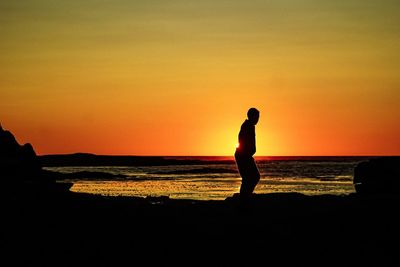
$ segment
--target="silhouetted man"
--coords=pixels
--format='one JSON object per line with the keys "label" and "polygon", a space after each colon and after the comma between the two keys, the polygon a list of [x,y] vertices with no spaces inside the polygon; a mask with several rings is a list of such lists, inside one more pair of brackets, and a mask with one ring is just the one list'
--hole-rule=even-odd
{"label": "silhouetted man", "polygon": [[239,144],[235,152],[235,158],[238,168],[240,174],[242,178],[242,182],[240,190],[240,196],[245,198],[251,196],[256,186],[260,179],[260,174],[257,167],[253,157],[256,151],[255,130],[255,126],[259,119],[259,111],[254,108],[250,108],[247,113],[248,119],[245,120],[241,127],[238,138],[239,140]]}

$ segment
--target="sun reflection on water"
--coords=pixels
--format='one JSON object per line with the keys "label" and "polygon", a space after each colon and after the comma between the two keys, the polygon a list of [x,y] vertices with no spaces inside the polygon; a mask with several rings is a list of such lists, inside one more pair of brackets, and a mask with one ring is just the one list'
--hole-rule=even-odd
{"label": "sun reflection on water", "polygon": [[[134,196],[138,197],[155,196],[167,196],[171,198],[180,199],[215,200],[222,200],[239,192],[241,182],[241,178],[227,178],[226,180],[222,179],[218,179],[218,181],[208,181],[204,179],[161,180],[125,181],[76,181],[70,191],[97,194],[108,196]],[[326,194],[348,194],[354,192],[353,184],[349,181],[321,181],[286,179],[277,179],[265,178],[260,180],[256,188],[255,193],[261,194],[265,193],[288,192],[297,192],[309,195]]]}

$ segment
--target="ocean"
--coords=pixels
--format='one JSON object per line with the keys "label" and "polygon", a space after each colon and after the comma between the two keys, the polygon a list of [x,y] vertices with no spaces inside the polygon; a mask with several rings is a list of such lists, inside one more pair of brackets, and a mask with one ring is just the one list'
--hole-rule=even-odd
{"label": "ocean", "polygon": [[[110,196],[134,196],[138,197],[157,196],[166,196],[177,199],[212,200],[222,200],[239,192],[241,181],[233,157],[164,157],[166,164],[160,164],[158,159],[153,165],[149,159],[144,165],[136,164],[132,166],[58,166],[45,167],[46,170],[60,172],[68,175],[68,179],[62,181],[74,182],[71,191]],[[323,194],[344,195],[355,192],[353,184],[353,175],[355,166],[361,161],[368,159],[368,157],[255,157],[262,178],[255,189],[256,194],[287,192],[296,192],[311,195]]]}

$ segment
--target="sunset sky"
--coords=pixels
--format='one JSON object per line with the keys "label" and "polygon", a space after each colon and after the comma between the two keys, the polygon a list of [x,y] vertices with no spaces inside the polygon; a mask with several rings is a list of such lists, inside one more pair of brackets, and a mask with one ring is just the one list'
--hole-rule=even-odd
{"label": "sunset sky", "polygon": [[119,155],[233,155],[237,140],[237,135],[249,107],[257,107],[261,114],[257,128],[257,155],[400,155],[400,3],[396,0],[240,0],[149,0],[143,1],[121,0],[76,1],[66,0],[0,1],[0,122],[4,128],[12,131],[20,143],[31,142],[38,154],[50,154],[82,152]]}

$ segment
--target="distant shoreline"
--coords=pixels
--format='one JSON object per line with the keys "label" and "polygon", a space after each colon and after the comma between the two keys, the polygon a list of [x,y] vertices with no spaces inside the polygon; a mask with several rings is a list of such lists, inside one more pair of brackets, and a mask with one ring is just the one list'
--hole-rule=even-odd
{"label": "distant shoreline", "polygon": [[[38,156],[43,167],[70,166],[154,166],[177,165],[191,165],[214,164],[227,164],[234,163],[234,159],[233,156],[125,156],[103,155],[98,155],[86,153],[77,153],[73,154],[44,155]],[[256,156],[256,161],[360,161],[367,160],[371,158],[376,158],[382,156]]]}

